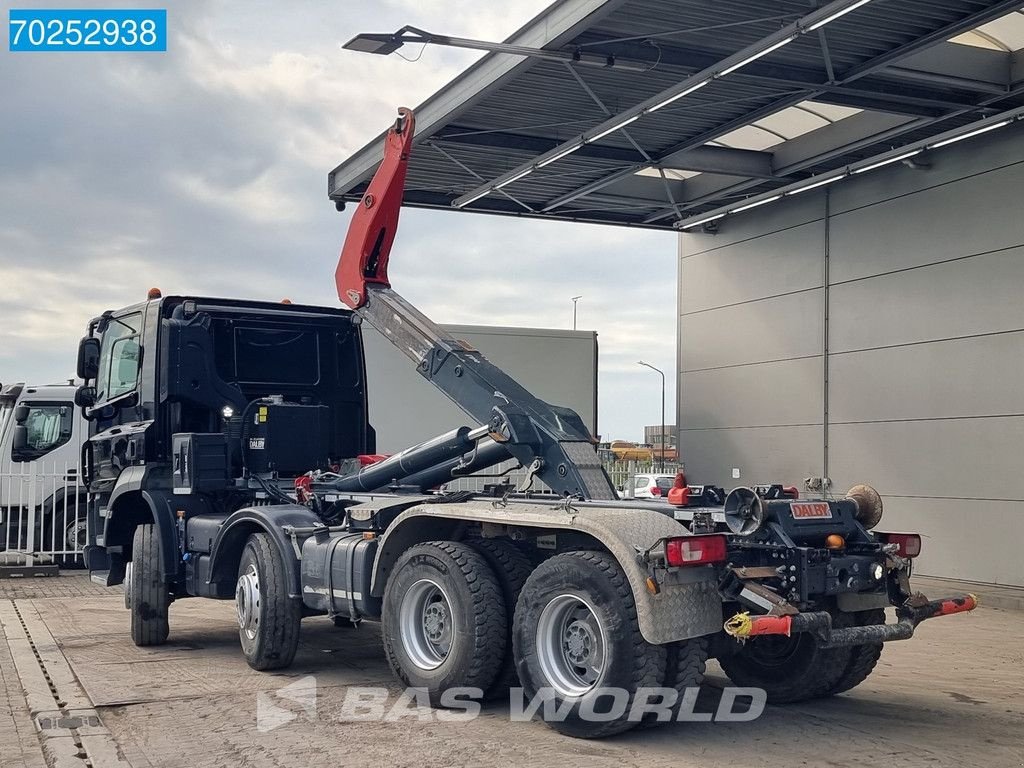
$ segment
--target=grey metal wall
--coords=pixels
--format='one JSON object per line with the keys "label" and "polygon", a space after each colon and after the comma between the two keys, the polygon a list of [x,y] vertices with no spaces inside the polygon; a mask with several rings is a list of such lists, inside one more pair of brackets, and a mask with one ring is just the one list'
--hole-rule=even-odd
{"label": "grey metal wall", "polygon": [[926,538],[918,572],[994,583],[1024,585],[1024,560],[1018,553],[1024,537],[1024,204],[1024,132],[1011,129],[933,153],[925,171],[895,166],[726,220],[719,235],[681,235],[679,303],[679,416],[681,454],[693,479],[731,486],[778,478],[795,483],[809,476],[830,476],[838,493],[856,482],[870,482],[883,494],[887,506],[883,529],[920,531]]}
{"label": "grey metal wall", "polygon": [[[596,332],[478,326],[446,325],[445,330],[468,342],[538,396],[553,404],[569,406],[578,412],[592,433],[597,434],[597,380],[598,348]],[[413,364],[371,327],[364,325],[371,422],[377,432],[378,450],[390,453],[411,446],[468,422],[468,417],[415,371]]]}

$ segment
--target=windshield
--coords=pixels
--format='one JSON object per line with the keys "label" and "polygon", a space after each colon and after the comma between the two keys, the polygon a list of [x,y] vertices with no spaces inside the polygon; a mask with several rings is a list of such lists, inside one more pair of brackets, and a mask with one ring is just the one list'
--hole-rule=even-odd
{"label": "windshield", "polygon": [[137,383],[141,358],[141,347],[138,343],[142,319],[141,312],[118,318],[111,318],[103,334],[97,381],[97,402],[113,399],[134,390]]}
{"label": "windshield", "polygon": [[42,403],[30,405],[29,412],[24,424],[27,432],[27,438],[22,452],[26,455],[20,459],[29,460],[40,457],[68,442],[73,435],[73,405],[69,403]]}

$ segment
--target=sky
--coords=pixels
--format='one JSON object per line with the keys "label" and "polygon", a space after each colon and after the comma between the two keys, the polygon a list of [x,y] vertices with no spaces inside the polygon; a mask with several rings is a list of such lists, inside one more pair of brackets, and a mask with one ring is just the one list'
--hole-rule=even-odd
{"label": "sky", "polygon": [[[0,53],[0,381],[53,382],[72,376],[77,343],[90,316],[143,299],[149,286],[159,286],[165,294],[193,294],[338,305],[332,277],[350,213],[338,213],[326,196],[327,172],[381,133],[394,118],[397,105],[417,106],[479,57],[476,53],[431,46],[414,62],[341,50],[341,45],[358,32],[386,32],[409,24],[442,34],[501,40],[546,7],[549,0],[345,0],[234,1],[177,0],[159,5],[168,9],[168,51],[153,53]],[[567,328],[572,324],[572,296],[579,296],[578,327],[599,333],[599,427],[604,438],[641,439],[643,425],[660,423],[660,377],[636,363],[643,359],[667,372],[667,422],[674,422],[676,238],[672,234],[603,226],[405,209],[389,267],[393,287],[438,323]],[[18,0],[15,7],[54,6]],[[10,2],[1,2],[5,26]]]}

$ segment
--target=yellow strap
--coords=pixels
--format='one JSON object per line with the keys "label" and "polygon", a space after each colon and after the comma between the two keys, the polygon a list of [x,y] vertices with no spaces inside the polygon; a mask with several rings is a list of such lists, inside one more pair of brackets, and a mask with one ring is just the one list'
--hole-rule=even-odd
{"label": "yellow strap", "polygon": [[724,623],[724,629],[727,634],[736,638],[745,638],[749,637],[752,629],[752,620],[748,612],[743,612],[735,615]]}

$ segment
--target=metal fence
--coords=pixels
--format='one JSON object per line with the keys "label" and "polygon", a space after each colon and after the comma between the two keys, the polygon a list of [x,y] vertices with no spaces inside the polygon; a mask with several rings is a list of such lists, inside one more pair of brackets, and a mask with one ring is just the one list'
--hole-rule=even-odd
{"label": "metal fence", "polygon": [[88,538],[87,495],[79,483],[78,468],[64,463],[38,461],[0,464],[0,549],[6,553],[4,560],[20,559],[29,565],[46,562],[68,565],[79,560]]}
{"label": "metal fence", "polygon": [[[683,464],[666,462],[663,470],[658,460],[651,461],[607,461],[602,464],[614,486],[623,498],[631,495],[634,477],[639,474],[674,474],[684,468]],[[509,460],[494,468],[489,469],[485,473],[459,478],[448,483],[443,488],[447,491],[470,491],[479,492],[483,490],[484,485],[509,481],[515,489],[522,484],[526,477],[526,470],[513,460]],[[541,481],[535,480],[532,490],[539,491],[549,490]]]}

